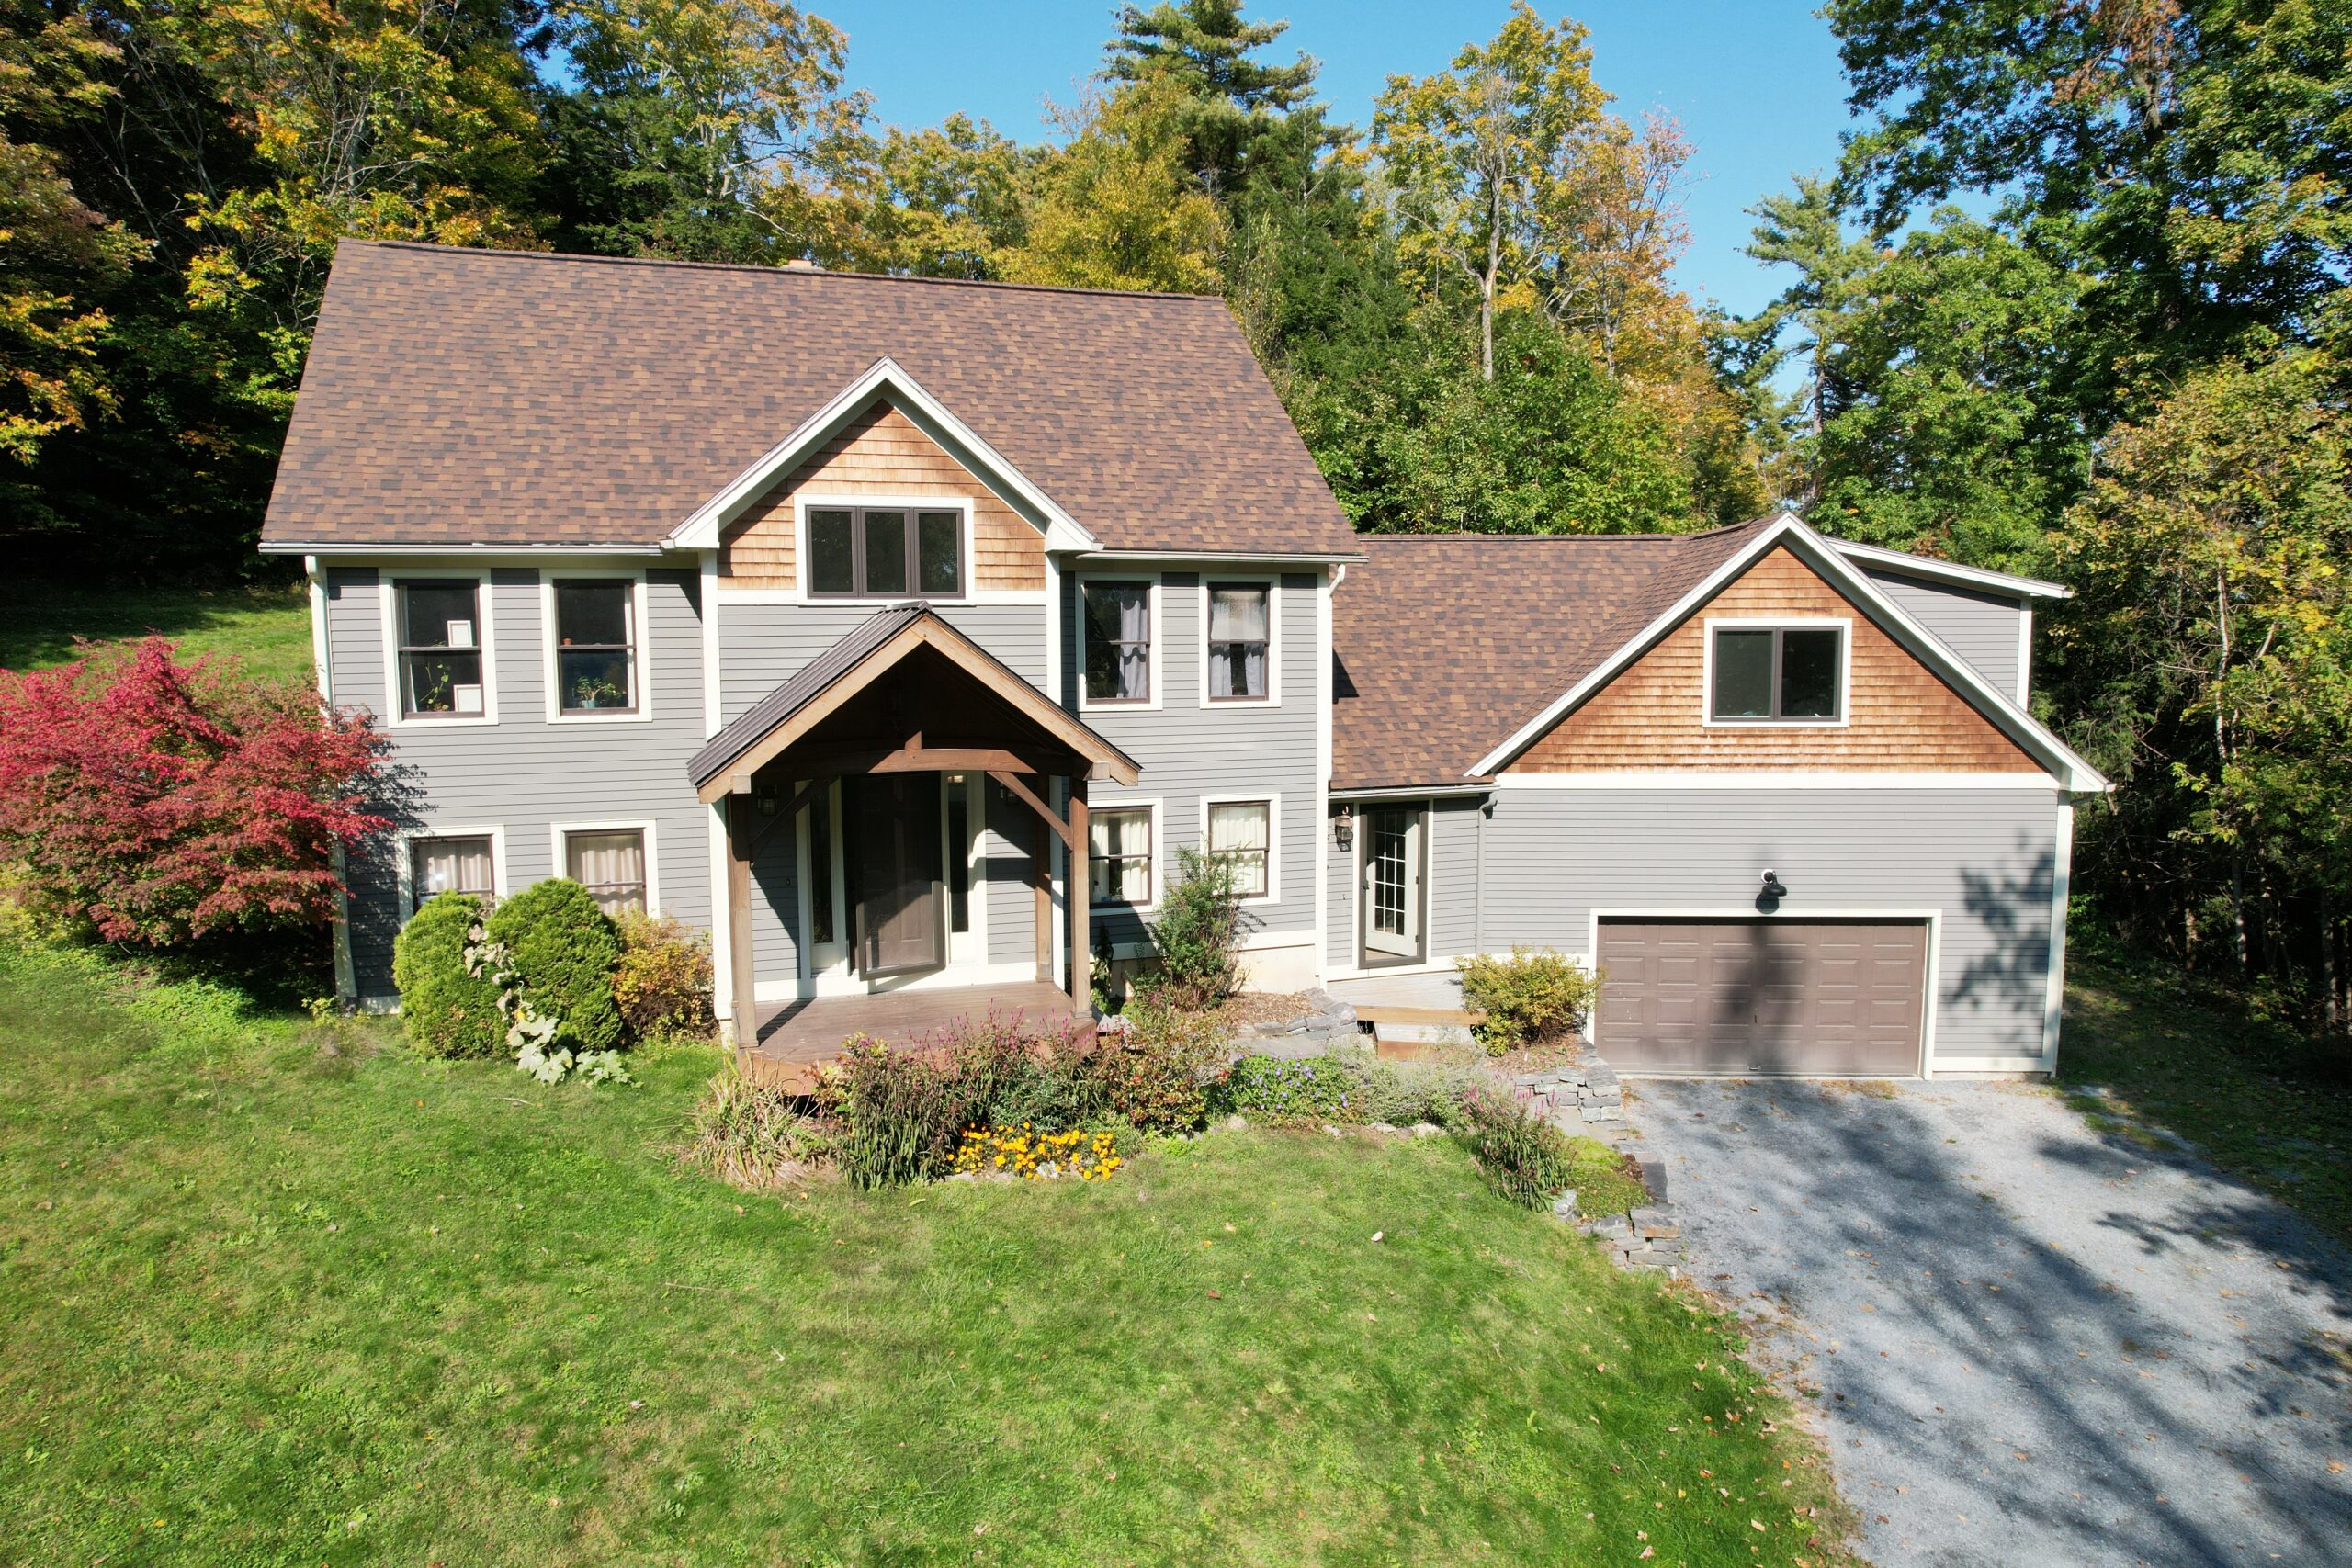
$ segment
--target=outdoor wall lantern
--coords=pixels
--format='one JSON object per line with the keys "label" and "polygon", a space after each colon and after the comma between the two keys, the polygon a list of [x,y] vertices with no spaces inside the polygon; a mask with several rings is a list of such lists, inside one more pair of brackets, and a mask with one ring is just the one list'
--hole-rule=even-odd
{"label": "outdoor wall lantern", "polygon": [[1334,821],[1334,829],[1337,846],[1343,851],[1351,849],[1354,839],[1355,827],[1351,810],[1344,806]]}
{"label": "outdoor wall lantern", "polygon": [[780,810],[781,797],[781,787],[774,783],[764,783],[755,785],[754,794],[759,814],[763,817],[775,817]]}
{"label": "outdoor wall lantern", "polygon": [[1778,877],[1774,870],[1768,868],[1762,872],[1761,887],[1761,897],[1777,900],[1786,897],[1789,891]]}

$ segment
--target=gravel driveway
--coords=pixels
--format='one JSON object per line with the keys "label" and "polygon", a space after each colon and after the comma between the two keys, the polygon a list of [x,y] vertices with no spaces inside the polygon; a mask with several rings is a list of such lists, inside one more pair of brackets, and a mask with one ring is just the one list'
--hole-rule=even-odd
{"label": "gravel driveway", "polygon": [[2048,1090],[2013,1084],[1909,1084],[1885,1089],[1799,1083],[1641,1082],[1634,1116],[1665,1165],[1690,1273],[1758,1320],[1759,1352],[1817,1397],[1842,1489],[1865,1520],[1864,1553],[1881,1566],[2352,1563],[2352,1259],[2286,1210],[2183,1154],[2158,1154],[2090,1131]]}

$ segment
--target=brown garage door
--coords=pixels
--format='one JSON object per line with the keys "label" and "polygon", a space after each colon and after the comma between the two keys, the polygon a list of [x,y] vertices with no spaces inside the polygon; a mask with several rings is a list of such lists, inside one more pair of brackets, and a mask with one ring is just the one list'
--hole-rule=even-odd
{"label": "brown garage door", "polygon": [[1600,927],[1600,962],[1605,976],[1592,1032],[1600,1055],[1619,1068],[1668,1073],[1730,1074],[1914,1075],[1920,1067],[1928,933],[1924,922],[1814,922],[1775,919],[1756,920],[1604,920]]}

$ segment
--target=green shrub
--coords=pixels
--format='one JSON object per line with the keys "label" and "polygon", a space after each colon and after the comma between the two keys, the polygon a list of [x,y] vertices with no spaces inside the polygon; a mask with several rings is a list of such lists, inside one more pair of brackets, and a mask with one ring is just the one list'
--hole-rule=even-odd
{"label": "green shrub", "polygon": [[1241,1057],[1223,1082],[1217,1099],[1218,1106],[1277,1126],[1306,1126],[1367,1122],[1364,1072],[1358,1066],[1331,1055],[1291,1059],[1254,1054]]}
{"label": "green shrub", "polygon": [[393,979],[401,994],[401,1022],[405,1037],[419,1053],[435,1057],[488,1057],[504,1054],[507,1024],[499,1006],[499,986],[489,974],[469,974],[466,959],[469,931],[481,919],[481,901],[469,894],[444,893],[430,898],[403,927],[394,943]]}
{"label": "green shrub", "polygon": [[1163,893],[1159,916],[1150,930],[1159,967],[1148,982],[1148,989],[1166,1005],[1181,1009],[1204,1010],[1229,998],[1237,987],[1239,970],[1238,945],[1239,913],[1233,867],[1227,860],[1183,847],[1177,852],[1178,872]]}
{"label": "green shrub", "polygon": [[837,1151],[842,1169],[853,1185],[867,1189],[911,1183],[948,1174],[967,1122],[968,1098],[951,1070],[923,1053],[898,1052],[880,1043],[859,1036],[845,1045],[838,1107],[842,1129]]}
{"label": "green shrub", "polygon": [[555,1043],[583,1053],[615,1050],[626,1042],[626,1029],[614,995],[614,980],[622,948],[616,927],[583,886],[565,878],[537,882],[498,905],[488,920],[488,937],[508,949],[521,1001],[541,1017],[556,1021]]}
{"label": "green shrub", "polygon": [[1402,1062],[1371,1058],[1362,1063],[1363,1121],[1402,1126],[1428,1122],[1449,1127],[1459,1118],[1459,1102],[1474,1080],[1469,1069],[1437,1063]]}
{"label": "green shrub", "polygon": [[1205,1118],[1211,1089],[1222,1078],[1230,1058],[1230,1039],[1224,1026],[1209,1015],[1168,1005],[1161,993],[1132,996],[1124,1015],[1128,1024],[1124,1032],[1104,1037],[1091,1061],[1091,1076],[1102,1088],[1111,1111],[1140,1130],[1171,1132],[1196,1128]]}
{"label": "green shrub", "polygon": [[797,1098],[774,1086],[758,1083],[731,1067],[712,1078],[695,1111],[692,1140],[683,1155],[686,1164],[747,1191],[774,1190],[798,1179],[831,1152],[832,1139],[822,1122],[801,1108]]}
{"label": "green shrub", "polygon": [[1454,1137],[1475,1156],[1488,1185],[1510,1201],[1532,1209],[1544,1208],[1569,1185],[1576,1164],[1569,1139],[1524,1101],[1482,1086],[1463,1096],[1453,1129]]}
{"label": "green shrub", "polygon": [[707,1037],[715,1024],[712,1010],[713,964],[707,932],[691,931],[673,918],[630,911],[616,921],[622,948],[613,980],[614,1001],[631,1033],[640,1039],[662,1033]]}
{"label": "green shrub", "polygon": [[1465,1005],[1487,1015],[1474,1032],[1490,1054],[1499,1055],[1523,1044],[1543,1043],[1564,1036],[1581,1023],[1599,991],[1599,977],[1555,951],[1514,948],[1509,960],[1480,956],[1457,958]]}

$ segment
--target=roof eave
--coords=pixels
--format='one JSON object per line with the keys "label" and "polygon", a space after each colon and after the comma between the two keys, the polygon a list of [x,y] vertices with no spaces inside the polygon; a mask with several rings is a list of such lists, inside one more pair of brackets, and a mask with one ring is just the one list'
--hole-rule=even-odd
{"label": "roof eave", "polygon": [[1668,632],[1680,624],[1771,548],[1786,541],[1836,585],[1869,607],[1911,654],[1972,698],[1973,704],[2048,768],[2060,787],[2075,794],[2109,793],[2113,787],[2106,777],[2007,695],[1948,649],[1847,559],[1833,542],[1815,532],[1792,512],[1785,511],[1563,694],[1472,766],[1474,774],[1495,774]]}

